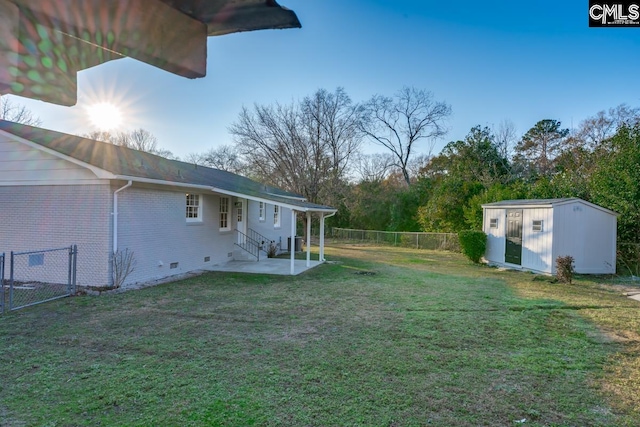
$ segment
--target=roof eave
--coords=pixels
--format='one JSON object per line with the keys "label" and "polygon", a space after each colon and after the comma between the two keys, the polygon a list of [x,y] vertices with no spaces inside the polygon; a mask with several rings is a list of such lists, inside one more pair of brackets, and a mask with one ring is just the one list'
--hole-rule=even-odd
{"label": "roof eave", "polygon": [[304,207],[282,202],[277,200],[250,195],[245,194],[228,190],[221,189],[216,187],[211,187],[212,191],[222,194],[229,195],[229,196],[245,198],[250,200],[267,203],[276,204],[280,206],[288,208],[293,210],[305,212],[314,212],[333,213],[337,212],[337,209],[331,208],[309,207]]}

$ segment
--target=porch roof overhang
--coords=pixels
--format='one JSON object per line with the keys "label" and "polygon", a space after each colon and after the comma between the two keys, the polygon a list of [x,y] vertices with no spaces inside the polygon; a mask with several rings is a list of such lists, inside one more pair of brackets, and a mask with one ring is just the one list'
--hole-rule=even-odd
{"label": "porch roof overhang", "polygon": [[229,196],[243,198],[255,201],[273,204],[296,211],[302,212],[335,214],[337,209],[327,206],[310,203],[303,200],[282,197],[268,194],[262,195],[247,194],[228,190],[213,186],[176,182],[121,175],[113,175],[110,179],[118,180],[177,187],[188,189],[195,189],[203,191],[208,191]]}
{"label": "porch roof overhang", "polygon": [[127,56],[186,78],[199,78],[206,76],[207,38],[237,32],[270,29],[300,28],[301,24],[294,12],[280,5],[274,0],[63,0],[0,0],[0,94],[12,94],[67,106],[74,105],[77,100],[77,75],[80,71]]}

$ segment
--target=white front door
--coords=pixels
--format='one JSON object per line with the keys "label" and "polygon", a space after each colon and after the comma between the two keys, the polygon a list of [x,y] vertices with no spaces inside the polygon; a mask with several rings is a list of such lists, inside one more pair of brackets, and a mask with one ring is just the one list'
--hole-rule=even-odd
{"label": "white front door", "polygon": [[241,232],[238,235],[238,244],[245,244],[244,237],[247,231],[246,226],[246,208],[245,210],[247,204],[245,199],[238,199],[234,205],[234,214],[236,218],[236,229]]}

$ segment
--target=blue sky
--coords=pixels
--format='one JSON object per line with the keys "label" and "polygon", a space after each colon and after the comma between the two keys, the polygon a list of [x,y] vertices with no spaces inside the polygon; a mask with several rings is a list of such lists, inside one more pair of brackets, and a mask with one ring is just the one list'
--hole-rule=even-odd
{"label": "blue sky", "polygon": [[[232,142],[227,129],[236,119],[243,105],[285,103],[300,99],[320,88],[332,90],[341,85],[356,103],[365,101],[375,94],[391,95],[405,85],[431,91],[436,99],[451,103],[453,114],[448,123],[449,134],[435,146],[437,152],[448,141],[463,138],[474,125],[493,126],[506,119],[511,120],[521,135],[541,119],[558,119],[568,128],[599,111],[624,103],[639,107],[638,77],[640,70],[640,28],[588,28],[588,2],[584,0],[546,1],[450,1],[279,0],[280,4],[294,10],[302,22],[302,29],[256,31],[209,38],[207,77],[190,81],[127,58],[116,61],[79,73],[79,104],[75,107],[63,107],[15,97],[14,101],[25,105],[41,118],[43,127],[78,134],[93,130],[82,108],[91,103],[106,101],[117,103],[125,114],[124,129],[145,128],[156,136],[160,146],[182,156]],[[381,147],[370,145],[364,149],[368,152],[384,152]]]}

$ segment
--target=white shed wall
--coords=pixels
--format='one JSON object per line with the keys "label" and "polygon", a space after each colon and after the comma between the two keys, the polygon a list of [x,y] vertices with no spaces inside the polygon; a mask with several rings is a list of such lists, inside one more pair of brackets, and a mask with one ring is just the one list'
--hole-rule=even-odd
{"label": "white shed wall", "polygon": [[[546,273],[551,273],[553,262],[552,245],[554,234],[553,210],[550,208],[532,208],[523,210],[522,265],[523,268]],[[533,220],[543,220],[543,229],[541,232],[537,231],[533,231]]]}
{"label": "white shed wall", "polygon": [[[485,208],[483,216],[483,230],[487,236],[487,246],[485,254],[485,259],[491,263],[505,263],[505,252],[506,240],[505,236],[506,232],[506,211],[502,208]],[[498,228],[490,228],[490,219],[498,219]]]}
{"label": "white shed wall", "polygon": [[[617,219],[614,214],[579,200],[571,203],[559,204],[552,207],[525,207],[512,209],[523,209],[522,257],[521,268],[555,275],[556,269],[555,261],[558,256],[571,255],[575,260],[575,272],[585,274],[614,274],[616,266],[616,239]],[[504,266],[506,241],[505,219],[507,207],[486,207],[483,216],[483,230],[487,235],[487,249],[484,257],[488,262]],[[543,228],[542,232],[533,232],[533,220],[543,220]],[[490,218],[498,218],[498,228],[490,229]]]}
{"label": "white shed wall", "polygon": [[[617,221],[616,216],[578,201],[574,203],[558,206],[554,210],[554,215],[558,224],[556,238],[554,242],[554,260],[559,256],[572,255],[575,260],[575,272],[585,274],[615,274],[616,234]],[[555,260],[552,270],[555,274]]]}

